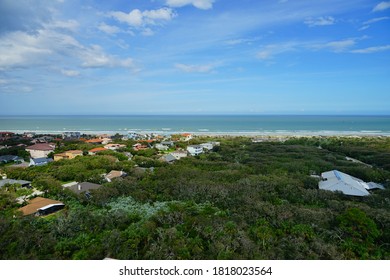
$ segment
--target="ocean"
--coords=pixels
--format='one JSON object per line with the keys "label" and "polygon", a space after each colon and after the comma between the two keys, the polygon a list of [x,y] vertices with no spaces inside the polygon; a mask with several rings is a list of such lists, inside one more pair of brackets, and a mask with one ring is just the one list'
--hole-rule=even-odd
{"label": "ocean", "polygon": [[195,134],[232,135],[326,135],[359,135],[390,136],[390,116],[344,116],[274,115],[122,115],[100,116],[60,116],[0,116],[0,131],[7,131],[19,133],[28,132],[55,134],[71,131],[75,131],[87,134],[97,134],[101,133],[116,134],[126,134],[131,131],[148,133],[171,134],[187,132]]}

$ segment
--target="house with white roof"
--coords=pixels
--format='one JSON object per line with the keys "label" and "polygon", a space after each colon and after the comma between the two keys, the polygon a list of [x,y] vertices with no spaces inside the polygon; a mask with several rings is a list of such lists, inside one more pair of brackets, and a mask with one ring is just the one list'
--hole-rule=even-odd
{"label": "house with white roof", "polygon": [[335,192],[335,191],[339,191],[346,195],[357,196],[366,196],[370,194],[368,190],[376,189],[378,188],[383,189],[382,185],[371,182],[367,183],[360,179],[359,179],[337,170],[330,171],[321,173],[321,180],[319,183],[319,189],[327,190]]}
{"label": "house with white roof", "polygon": [[187,150],[192,156],[196,156],[202,153],[203,153],[203,147],[199,145],[189,145],[188,147],[187,145]]}

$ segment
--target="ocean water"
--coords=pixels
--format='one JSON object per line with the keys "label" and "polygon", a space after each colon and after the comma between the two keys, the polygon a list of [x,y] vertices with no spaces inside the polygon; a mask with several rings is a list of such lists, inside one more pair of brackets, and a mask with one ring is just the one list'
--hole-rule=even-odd
{"label": "ocean water", "polygon": [[54,134],[69,131],[76,131],[88,134],[105,133],[116,134],[114,133],[125,134],[130,131],[150,133],[169,134],[188,132],[196,134],[263,135],[377,135],[390,136],[390,116],[312,116],[282,115],[278,116],[270,115],[157,115],[121,115],[119,116],[0,116],[0,131],[49,133]]}

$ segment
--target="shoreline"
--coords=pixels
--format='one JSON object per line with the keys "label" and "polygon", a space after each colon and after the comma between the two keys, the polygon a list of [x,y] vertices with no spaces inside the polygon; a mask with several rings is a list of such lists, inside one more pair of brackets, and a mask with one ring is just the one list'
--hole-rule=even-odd
{"label": "shoreline", "polygon": [[279,137],[390,137],[390,132],[376,131],[333,131],[321,130],[317,131],[297,130],[293,131],[283,130],[278,130],[272,131],[268,130],[262,131],[183,131],[185,130],[177,131],[139,129],[133,130],[88,130],[53,130],[22,130],[6,130],[10,132],[17,134],[34,133],[38,135],[60,135],[66,132],[79,132],[83,135],[100,135],[104,134],[112,136],[118,134],[125,136],[129,133],[148,134],[166,135],[167,136],[185,133],[190,133],[196,136],[219,137],[272,137],[270,138]]}

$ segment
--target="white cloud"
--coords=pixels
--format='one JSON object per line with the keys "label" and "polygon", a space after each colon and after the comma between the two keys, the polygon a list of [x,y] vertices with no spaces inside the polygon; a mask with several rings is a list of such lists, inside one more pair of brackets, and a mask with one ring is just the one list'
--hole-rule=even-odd
{"label": "white cloud", "polygon": [[133,10],[127,14],[121,11],[111,12],[110,15],[118,21],[124,23],[125,23],[131,26],[141,26],[143,22],[142,17],[142,13],[140,10],[136,9],[134,10]]}
{"label": "white cloud", "polygon": [[356,40],[354,39],[344,39],[346,40],[335,41],[329,42],[323,45],[322,48],[327,48],[335,52],[343,52],[345,51],[356,44]]}
{"label": "white cloud", "polygon": [[66,21],[54,21],[44,25],[47,28],[56,29],[60,29],[69,30],[75,32],[79,27],[79,23],[75,20],[68,20]]}
{"label": "white cloud", "polygon": [[358,29],[359,31],[363,31],[371,27],[369,26],[371,25],[365,25]]}
{"label": "white cloud", "polygon": [[264,46],[256,53],[256,57],[261,60],[268,61],[274,59],[278,55],[289,52],[312,51],[326,50],[337,53],[346,52],[350,50],[354,46],[358,40],[362,40],[368,38],[363,36],[359,38],[352,38],[336,41],[325,42],[303,41],[294,41],[275,44],[271,44]]}
{"label": "white cloud", "polygon": [[381,2],[374,7],[372,11],[375,12],[377,12],[385,10],[390,8],[390,1],[385,2],[384,0],[383,2]]}
{"label": "white cloud", "polygon": [[216,64],[195,65],[183,64],[177,63],[176,65],[175,63],[175,68],[187,73],[207,73],[211,72],[215,69],[216,65]]}
{"label": "white cloud", "polygon": [[390,45],[387,45],[383,46],[369,47],[364,49],[360,49],[352,50],[351,53],[356,53],[367,54],[379,52],[390,50]]}
{"label": "white cloud", "polygon": [[215,0],[166,0],[166,4],[171,7],[182,7],[188,5],[192,5],[197,8],[200,9],[205,9],[203,10],[211,9]]}
{"label": "white cloud", "polygon": [[110,34],[110,35],[115,34],[120,32],[120,30],[117,26],[109,25],[103,22],[98,26],[98,28],[99,30],[105,33]]}
{"label": "white cloud", "polygon": [[122,23],[126,23],[128,25],[132,27],[141,27],[149,25],[155,25],[172,20],[176,15],[176,14],[172,9],[168,8],[160,8],[162,9],[141,11],[139,9],[135,9],[127,13],[119,11],[110,12],[109,15],[118,21]]}
{"label": "white cloud", "polygon": [[229,40],[225,41],[225,44],[229,45],[233,45],[248,44],[252,44],[252,43],[257,41],[261,38],[259,37],[255,37],[257,38],[242,38]]}
{"label": "white cloud", "polygon": [[366,25],[374,23],[385,20],[389,20],[390,18],[390,17],[380,17],[378,18],[374,18],[370,20],[364,22],[363,24]]}
{"label": "white cloud", "polygon": [[[66,64],[71,63],[80,63],[82,67],[90,68],[105,67],[122,67],[131,68],[135,66],[131,58],[123,58],[106,54],[100,46],[95,45],[87,47],[78,42],[76,39],[69,35],[57,32],[54,30],[44,29],[46,30],[40,30],[35,34],[30,34],[20,31],[9,33],[1,38],[0,43],[0,70],[9,69],[19,67],[49,66],[60,61]],[[62,72],[62,74],[76,74],[69,72]]]}
{"label": "white cloud", "polygon": [[61,69],[61,73],[66,76],[69,77],[76,77],[80,75],[80,72],[75,70],[67,70],[63,69],[62,71]]}
{"label": "white cloud", "polygon": [[41,33],[35,34],[28,34],[24,32],[20,31],[9,33],[1,38],[0,45],[0,69],[5,69],[11,67],[22,67],[26,66],[30,64],[34,64],[38,63],[43,56],[50,55],[53,53],[53,50],[45,43],[46,39]]}
{"label": "white cloud", "polygon": [[85,48],[80,51],[80,57],[82,60],[81,66],[87,68],[115,67],[122,67],[129,68],[134,67],[134,61],[130,58],[125,58],[125,59],[115,56],[110,55],[105,53],[101,47],[97,45],[93,45],[89,48]]}
{"label": "white cloud", "polygon": [[370,24],[386,20],[389,20],[390,18],[390,17],[380,17],[378,18],[374,18],[370,20],[366,21],[362,23],[364,25],[358,30],[361,31],[365,30],[369,28],[370,28]]}
{"label": "white cloud", "polygon": [[272,59],[276,55],[281,54],[287,52],[294,51],[303,44],[302,43],[292,42],[286,42],[288,43],[273,44],[267,45],[262,48],[256,55],[257,58],[263,60],[268,60]]}
{"label": "white cloud", "polygon": [[330,16],[326,17],[310,18],[305,20],[304,23],[310,27],[321,26],[331,25],[335,24],[335,20],[333,17]]}

